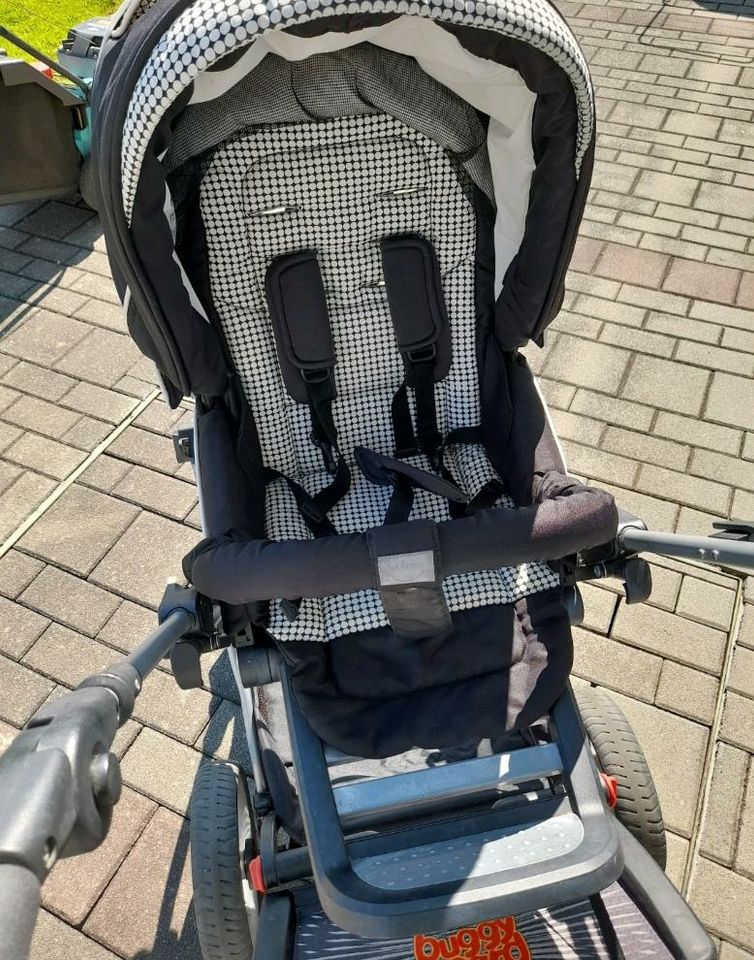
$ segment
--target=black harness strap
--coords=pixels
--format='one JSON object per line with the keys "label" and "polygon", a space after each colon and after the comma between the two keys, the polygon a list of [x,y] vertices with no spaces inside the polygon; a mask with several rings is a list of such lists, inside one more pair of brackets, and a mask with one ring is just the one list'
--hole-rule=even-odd
{"label": "black harness strap", "polygon": [[333,479],[326,487],[314,496],[308,494],[300,484],[276,471],[269,471],[269,475],[286,480],[304,520],[314,536],[333,535],[336,531],[326,515],[347,494],[351,484],[351,472],[339,449],[332,408],[333,402],[337,396],[334,373],[336,360],[324,287],[316,251],[305,250],[275,258],[269,266],[266,277],[266,292],[283,380],[291,396],[309,407],[312,428],[311,439],[321,454],[325,468]]}
{"label": "black harness strap", "polygon": [[[438,262],[432,244],[421,235],[409,234],[384,238],[381,242],[382,265],[388,302],[397,343],[404,361],[405,377],[394,396],[391,409],[396,456],[403,457],[422,452],[434,463],[442,440],[438,427],[433,384],[446,376],[450,365],[450,333]],[[416,428],[412,422],[408,397],[409,388],[414,391],[416,418]]]}

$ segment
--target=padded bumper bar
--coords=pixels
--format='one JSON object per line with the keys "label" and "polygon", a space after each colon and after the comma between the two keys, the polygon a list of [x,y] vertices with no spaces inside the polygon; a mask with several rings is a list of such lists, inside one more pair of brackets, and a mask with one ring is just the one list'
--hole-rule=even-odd
{"label": "padded bumper bar", "polygon": [[[613,498],[604,491],[582,485],[573,479],[550,471],[536,486],[536,503],[528,507],[484,509],[471,516],[437,523],[441,578],[529,562],[554,560],[614,540],[619,516]],[[303,540],[274,541],[258,539],[244,540],[233,533],[204,540],[183,559],[184,576],[202,593],[218,601],[240,604],[277,599],[317,598],[380,588],[379,576],[369,550],[369,531]],[[411,521],[398,525],[403,554],[415,523],[418,535],[427,521]]]}

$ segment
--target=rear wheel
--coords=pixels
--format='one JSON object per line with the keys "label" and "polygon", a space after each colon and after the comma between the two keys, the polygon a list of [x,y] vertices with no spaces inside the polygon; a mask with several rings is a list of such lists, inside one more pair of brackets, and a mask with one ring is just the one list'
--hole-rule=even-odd
{"label": "rear wheel", "polygon": [[655,785],[645,757],[630,723],[614,701],[602,690],[589,688],[576,691],[576,697],[588,737],[593,748],[598,767],[606,776],[615,778],[617,789],[617,800],[614,810],[618,818],[664,870],[666,863],[666,840],[661,808]]}
{"label": "rear wheel", "polygon": [[192,793],[190,830],[192,874],[195,910],[199,939],[204,960],[248,960],[252,956],[258,910],[258,897],[245,876],[245,857],[247,844],[253,837],[251,818],[242,773],[232,764],[214,761],[199,768]]}

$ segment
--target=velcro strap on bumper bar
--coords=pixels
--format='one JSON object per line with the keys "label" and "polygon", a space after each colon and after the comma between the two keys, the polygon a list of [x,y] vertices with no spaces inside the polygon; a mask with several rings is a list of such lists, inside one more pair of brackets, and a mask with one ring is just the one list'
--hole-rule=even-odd
{"label": "velcro strap on bumper bar", "polygon": [[[521,508],[490,508],[469,516],[436,524],[443,577],[537,561],[555,560],[615,539],[619,515],[613,498],[604,491],[586,486],[559,474],[546,474],[539,485],[541,502]],[[231,534],[203,541],[183,559],[184,574],[201,592],[215,600],[236,603],[275,599],[319,598],[381,587],[376,579],[365,533],[344,534],[303,541],[241,540]]]}

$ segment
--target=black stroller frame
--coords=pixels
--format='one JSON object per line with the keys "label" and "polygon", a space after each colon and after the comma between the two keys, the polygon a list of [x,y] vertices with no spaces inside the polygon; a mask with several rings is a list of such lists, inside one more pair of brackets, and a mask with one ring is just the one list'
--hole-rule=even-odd
{"label": "black stroller frame", "polygon": [[[642,602],[652,589],[644,552],[754,570],[754,527],[724,522],[710,538],[653,533],[601,491],[569,477],[546,407],[519,348],[541,338],[557,313],[589,183],[594,147],[594,104],[586,63],[566,24],[546,0],[353,0],[266,0],[134,0],[124,5],[100,56],[94,91],[91,184],[101,213],[113,275],[133,338],[155,363],[171,405],[196,397],[195,427],[176,436],[176,454],[195,467],[205,539],[184,559],[185,586],[168,585],[159,613],[160,627],[130,657],[38,711],[0,762],[0,884],[0,960],[26,957],[41,884],[57,857],[84,853],[102,842],[121,789],[118,761],[108,750],[148,674],[167,654],[180,687],[202,685],[202,655],[225,647],[236,680],[252,768],[248,779],[237,764],[209,760],[199,769],[190,810],[196,924],[206,960],[437,960],[713,960],[713,943],[663,872],[664,832],[650,774],[623,716],[600,691],[571,689],[571,627],[584,615],[577,584],[610,576],[624,584],[626,603]],[[597,720],[614,740],[628,737],[642,798],[593,733]]]}

